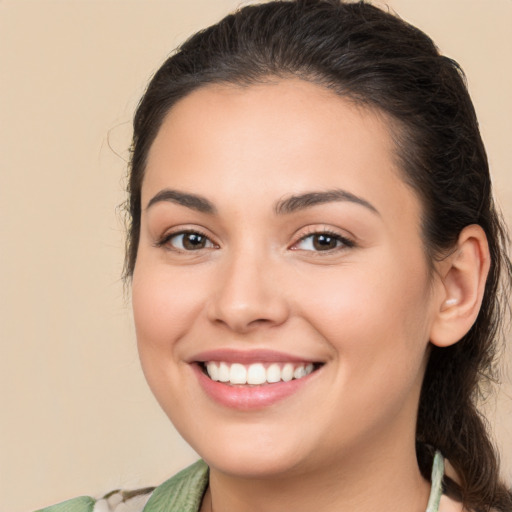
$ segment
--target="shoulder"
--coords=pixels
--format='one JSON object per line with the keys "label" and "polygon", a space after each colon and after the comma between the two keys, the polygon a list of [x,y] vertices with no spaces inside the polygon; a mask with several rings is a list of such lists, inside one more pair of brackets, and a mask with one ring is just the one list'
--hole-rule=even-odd
{"label": "shoulder", "polygon": [[91,497],[84,496],[76,498],[51,506],[41,509],[35,512],[142,512],[151,495],[154,488],[147,488],[133,491],[123,491],[119,490],[111,492],[99,499],[95,499]]}
{"label": "shoulder", "polygon": [[453,500],[446,495],[442,495],[439,506],[439,512],[465,512],[463,508],[461,503]]}
{"label": "shoulder", "polygon": [[155,489],[148,502],[144,512],[195,512],[199,511],[204,494],[208,485],[209,472],[208,467],[204,461],[200,460],[180,472]]}
{"label": "shoulder", "polygon": [[138,490],[126,491],[118,490],[110,492],[101,498],[97,499],[86,496],[71,499],[61,503],[41,509],[35,512],[142,512],[154,489],[155,488],[146,488]]}
{"label": "shoulder", "polygon": [[116,490],[108,493],[100,499],[84,496],[76,498],[51,506],[41,509],[35,512],[180,512],[196,512],[200,509],[201,501],[208,484],[208,467],[204,461],[200,460],[180,472],[156,488],[147,488],[131,491]]}
{"label": "shoulder", "polygon": [[93,512],[96,500],[90,497],[83,496],[81,497],[75,498],[61,503],[59,504],[44,508],[35,512]]}
{"label": "shoulder", "polygon": [[[474,512],[465,508],[462,503],[456,501],[445,495],[442,495],[439,508],[439,512]],[[494,508],[489,510],[489,512],[499,512]]]}

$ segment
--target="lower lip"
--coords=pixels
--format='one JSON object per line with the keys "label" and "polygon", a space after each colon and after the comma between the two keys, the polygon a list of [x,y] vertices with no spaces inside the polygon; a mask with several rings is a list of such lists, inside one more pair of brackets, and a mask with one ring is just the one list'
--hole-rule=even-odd
{"label": "lower lip", "polygon": [[215,381],[209,378],[203,371],[199,364],[191,364],[192,367],[197,376],[199,383],[207,395],[216,402],[226,407],[245,411],[261,409],[268,407],[298,392],[303,386],[309,382],[311,378],[318,370],[304,377],[286,382],[281,382],[269,384],[252,386],[246,385],[231,385]]}

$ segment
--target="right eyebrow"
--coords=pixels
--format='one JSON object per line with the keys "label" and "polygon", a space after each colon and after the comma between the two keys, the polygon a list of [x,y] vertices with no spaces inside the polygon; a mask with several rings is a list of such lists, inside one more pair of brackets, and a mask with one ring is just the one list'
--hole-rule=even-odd
{"label": "right eyebrow", "polygon": [[172,202],[203,213],[212,214],[216,213],[216,209],[210,201],[201,196],[170,189],[163,189],[157,193],[154,197],[151,198],[146,207],[146,210],[158,202]]}
{"label": "right eyebrow", "polygon": [[375,214],[380,215],[377,209],[369,202],[361,197],[355,195],[348,191],[339,189],[316,192],[314,191],[292,196],[288,198],[279,201],[275,207],[276,214],[286,214],[312,207],[316,205],[332,202],[348,202],[357,204],[366,208]]}

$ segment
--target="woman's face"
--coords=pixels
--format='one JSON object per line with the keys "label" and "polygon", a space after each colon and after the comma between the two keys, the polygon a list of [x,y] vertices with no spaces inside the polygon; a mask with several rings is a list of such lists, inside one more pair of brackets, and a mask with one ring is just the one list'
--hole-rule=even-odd
{"label": "woman's face", "polygon": [[150,150],[143,186],[140,242],[133,280],[133,305],[141,364],[153,393],[181,434],[212,467],[231,474],[257,476],[298,473],[335,464],[350,457],[414,442],[415,419],[432,321],[439,303],[440,288],[429,272],[420,233],[420,203],[412,190],[401,180],[386,117],[356,105],[321,87],[298,80],[289,80],[241,88],[233,86],[207,86],[186,96],[168,114]]}

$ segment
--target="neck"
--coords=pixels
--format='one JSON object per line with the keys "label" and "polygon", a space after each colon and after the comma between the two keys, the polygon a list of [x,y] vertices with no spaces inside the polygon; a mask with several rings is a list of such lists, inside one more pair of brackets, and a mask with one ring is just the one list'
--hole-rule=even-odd
{"label": "neck", "polygon": [[357,456],[345,455],[341,464],[323,464],[306,472],[297,472],[290,476],[274,475],[264,478],[242,478],[226,474],[210,468],[210,487],[203,505],[203,511],[224,512],[252,512],[264,510],[268,512],[282,512],[282,510],[294,510],[294,512],[309,512],[314,509],[324,512],[347,510],[354,512],[373,512],[377,509],[381,512],[425,512],[431,485],[422,478],[416,460],[414,444],[410,450],[405,450],[405,443],[387,450],[373,446],[357,450]]}

